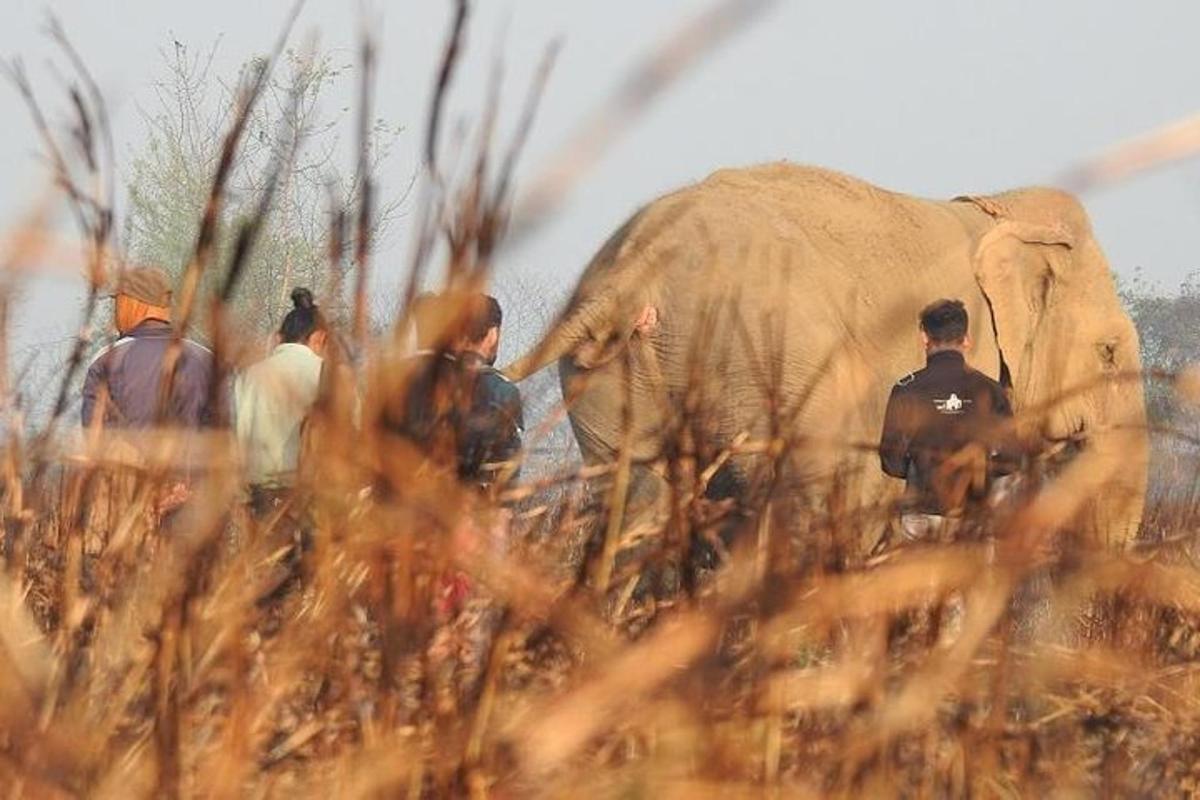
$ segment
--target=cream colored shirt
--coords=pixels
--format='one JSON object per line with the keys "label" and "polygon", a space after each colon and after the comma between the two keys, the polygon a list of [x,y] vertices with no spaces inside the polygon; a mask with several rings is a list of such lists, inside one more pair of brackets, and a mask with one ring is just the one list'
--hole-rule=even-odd
{"label": "cream colored shirt", "polygon": [[306,345],[286,342],[277,346],[269,357],[253,365],[234,381],[234,427],[244,458],[248,482],[252,484],[285,486],[293,483],[300,456],[302,426],[318,395],[323,360]]}

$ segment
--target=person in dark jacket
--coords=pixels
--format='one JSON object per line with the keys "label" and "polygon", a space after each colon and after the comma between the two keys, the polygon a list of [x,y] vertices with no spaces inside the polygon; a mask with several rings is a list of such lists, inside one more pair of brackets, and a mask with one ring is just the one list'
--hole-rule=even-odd
{"label": "person in dark jacket", "polygon": [[1021,455],[1011,432],[1012,409],[1003,386],[966,365],[964,354],[969,347],[967,310],[959,300],[939,300],[926,307],[920,315],[920,329],[927,356],[926,367],[897,381],[889,398],[879,449],[882,469],[887,475],[906,480],[906,490],[901,505],[900,525],[904,536],[911,540],[939,538],[947,534],[948,520],[958,517],[971,508],[984,504],[994,478],[1015,471]]}
{"label": "person in dark jacket", "polygon": [[390,418],[389,427],[418,443],[433,460],[452,466],[461,480],[487,489],[494,485],[504,465],[513,462],[520,454],[524,424],[520,391],[494,367],[500,339],[503,312],[497,300],[489,295],[475,294],[462,297],[424,295],[418,298],[416,312],[418,350],[407,365],[411,376],[400,407]]}
{"label": "person in dark jacket", "polygon": [[[498,300],[486,294],[425,294],[416,298],[411,315],[415,321],[417,351],[387,370],[380,423],[384,433],[397,435],[416,445],[434,468],[484,492],[491,492],[516,476],[524,425],[520,391],[495,368],[503,315]],[[434,587],[433,609],[439,620],[458,620],[476,594],[471,576],[460,569],[446,569]],[[507,539],[509,517],[503,509],[479,528],[480,518],[466,518],[453,536],[482,541],[502,550]],[[493,635],[498,618],[494,607],[474,624],[476,645]],[[478,675],[489,647],[475,647],[467,673]],[[443,646],[434,646],[433,663],[447,663]]]}
{"label": "person in dark jacket", "polygon": [[210,387],[213,369],[212,353],[197,343],[184,339],[168,396],[162,397],[165,357],[174,335],[171,319],[171,286],[164,272],[156,268],[136,268],[125,271],[120,277],[114,290],[116,325],[120,338],[99,352],[88,367],[82,391],[81,422],[86,427],[100,425],[111,428],[140,429],[161,425],[197,428],[211,423]]}

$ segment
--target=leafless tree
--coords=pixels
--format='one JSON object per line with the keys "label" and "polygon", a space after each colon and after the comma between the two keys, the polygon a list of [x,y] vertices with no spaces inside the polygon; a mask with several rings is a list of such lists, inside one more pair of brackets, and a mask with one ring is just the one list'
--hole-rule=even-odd
{"label": "leafless tree", "polygon": [[[227,223],[253,215],[270,179],[276,181],[271,207],[242,278],[235,302],[250,322],[275,318],[295,285],[326,287],[329,263],[329,209],[350,206],[365,175],[377,172],[401,129],[376,118],[372,121],[370,160],[349,175],[339,175],[342,113],[326,114],[331,94],[355,67],[337,63],[330,55],[288,50],[283,68],[266,86],[247,123],[247,131],[231,172],[223,214]],[[200,52],[178,41],[161,51],[165,74],[153,84],[155,104],[141,110],[147,133],[144,145],[132,160],[124,234],[131,261],[158,264],[171,271],[182,270],[193,248],[200,219],[239,87],[258,66],[257,59],[245,63],[232,81],[218,72],[214,64],[220,42]],[[396,218],[408,192],[381,198],[372,214],[372,240],[379,241]],[[233,244],[234,225],[221,224],[216,258],[223,263]]]}

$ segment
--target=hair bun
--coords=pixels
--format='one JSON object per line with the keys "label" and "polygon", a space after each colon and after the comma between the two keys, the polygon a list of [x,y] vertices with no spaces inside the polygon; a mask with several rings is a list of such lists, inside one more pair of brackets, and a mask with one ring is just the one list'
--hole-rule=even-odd
{"label": "hair bun", "polygon": [[299,287],[293,289],[290,296],[295,308],[300,309],[310,309],[315,308],[315,301],[312,293],[308,288]]}

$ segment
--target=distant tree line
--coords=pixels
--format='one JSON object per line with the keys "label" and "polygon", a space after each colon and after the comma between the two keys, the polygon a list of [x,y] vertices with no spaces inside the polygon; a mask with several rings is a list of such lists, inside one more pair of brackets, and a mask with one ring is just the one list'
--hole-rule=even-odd
{"label": "distant tree line", "polygon": [[1142,365],[1146,373],[1146,392],[1147,408],[1151,425],[1191,428],[1199,419],[1194,411],[1180,406],[1176,399],[1170,382],[1151,374],[1157,372],[1173,374],[1189,365],[1200,364],[1200,272],[1192,272],[1175,291],[1168,291],[1137,273],[1132,280],[1120,282],[1120,295],[1139,333]]}

